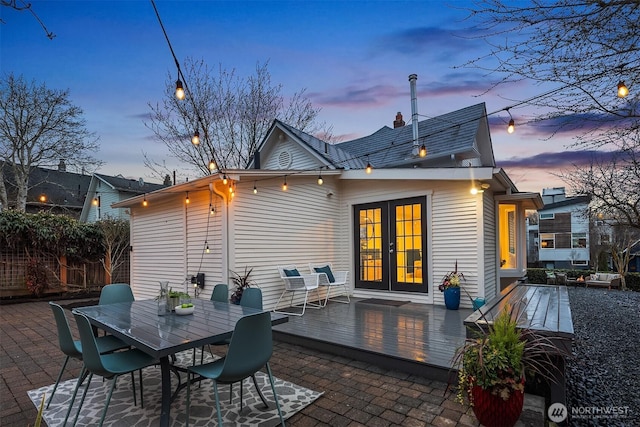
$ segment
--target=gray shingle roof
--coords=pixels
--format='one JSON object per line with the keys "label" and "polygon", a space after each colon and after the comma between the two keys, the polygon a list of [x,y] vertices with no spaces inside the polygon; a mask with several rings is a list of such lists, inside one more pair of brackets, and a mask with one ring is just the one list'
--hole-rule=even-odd
{"label": "gray shingle roof", "polygon": [[[447,158],[452,154],[465,154],[474,150],[474,144],[481,120],[486,120],[486,108],[484,102],[419,122],[418,129],[419,140],[418,145],[425,144],[428,152],[429,161],[440,158]],[[353,157],[363,158],[366,164],[367,155],[373,167],[398,167],[414,163],[416,159],[412,156],[413,140],[412,125],[410,124],[394,129],[385,126],[371,135],[337,144],[336,148],[348,153]]]}
{"label": "gray shingle roof", "polygon": [[321,156],[335,168],[354,169],[363,169],[367,164],[361,159],[356,158],[350,153],[343,150],[336,144],[330,144],[323,141],[298,129],[292,127],[278,120],[275,120],[279,125],[297,137],[303,142],[312,150],[317,154]]}
{"label": "gray shingle roof", "polygon": [[141,194],[151,192],[167,186],[160,184],[154,184],[145,182],[141,186],[139,180],[125,178],[121,176],[110,176],[95,173],[96,176],[110,185],[115,189],[121,192],[126,192],[136,194]]}

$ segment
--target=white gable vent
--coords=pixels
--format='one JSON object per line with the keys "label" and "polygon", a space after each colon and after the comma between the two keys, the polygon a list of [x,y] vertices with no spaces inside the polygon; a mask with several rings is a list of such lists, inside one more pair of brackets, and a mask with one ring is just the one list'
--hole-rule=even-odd
{"label": "white gable vent", "polygon": [[292,156],[290,152],[288,151],[281,151],[279,155],[278,160],[278,164],[280,169],[284,170],[289,168],[291,166],[292,162]]}

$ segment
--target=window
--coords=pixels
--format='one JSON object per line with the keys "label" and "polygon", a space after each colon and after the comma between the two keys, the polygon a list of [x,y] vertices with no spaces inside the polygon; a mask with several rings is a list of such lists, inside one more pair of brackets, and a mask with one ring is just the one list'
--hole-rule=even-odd
{"label": "window", "polygon": [[540,248],[545,249],[551,249],[555,248],[555,234],[551,233],[541,233],[540,236]]}
{"label": "window", "polygon": [[516,250],[518,245],[516,231],[516,204],[500,204],[499,209],[499,214],[500,254],[500,266],[504,269],[512,269],[517,268],[517,261]]}
{"label": "window", "polygon": [[553,213],[540,213],[539,216],[540,220],[551,220],[555,218],[555,214]]}
{"label": "window", "polygon": [[604,235],[600,235],[600,244],[605,245],[609,244],[610,242],[610,236],[607,234],[602,234]]}
{"label": "window", "polygon": [[572,248],[586,248],[587,246],[587,242],[586,233],[572,233]]}
{"label": "window", "polygon": [[587,261],[585,260],[572,260],[572,265],[581,266],[583,266],[587,265]]}

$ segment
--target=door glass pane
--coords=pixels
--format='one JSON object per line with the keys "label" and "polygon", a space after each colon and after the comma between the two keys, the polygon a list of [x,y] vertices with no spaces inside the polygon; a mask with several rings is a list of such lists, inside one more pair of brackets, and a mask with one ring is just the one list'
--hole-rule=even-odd
{"label": "door glass pane", "polygon": [[395,208],[396,231],[395,252],[397,281],[404,283],[423,284],[422,271],[422,255],[423,251],[422,244],[422,229],[421,206],[418,202],[417,204],[400,205]]}
{"label": "door glass pane", "polygon": [[499,231],[500,237],[500,265],[502,269],[513,269],[517,267],[517,247],[518,245],[516,231],[516,205],[512,204],[500,204],[499,209],[499,221],[500,227]]}
{"label": "door glass pane", "polygon": [[378,282],[382,281],[382,239],[381,208],[361,209],[359,213],[360,245],[360,280],[367,281],[374,281]]}

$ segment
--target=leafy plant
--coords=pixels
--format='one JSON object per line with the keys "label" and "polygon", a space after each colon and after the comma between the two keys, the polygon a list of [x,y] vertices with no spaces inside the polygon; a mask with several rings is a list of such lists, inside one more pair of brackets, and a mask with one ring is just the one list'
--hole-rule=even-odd
{"label": "leafy plant", "polygon": [[230,298],[230,301],[235,304],[239,304],[243,293],[245,289],[256,285],[255,281],[249,278],[254,268],[249,269],[246,266],[243,274],[231,271],[232,275],[230,278],[235,288]]}
{"label": "leafy plant", "polygon": [[461,281],[465,279],[463,274],[457,271],[458,264],[456,259],[454,271],[447,273],[443,278],[441,283],[438,288],[442,293],[446,289],[456,287],[460,287]]}
{"label": "leafy plant", "polygon": [[37,297],[40,297],[44,291],[49,285],[46,270],[42,263],[38,262],[38,260],[34,258],[30,258],[26,264],[25,279],[25,283],[30,292]]}
{"label": "leafy plant", "polygon": [[512,307],[506,305],[498,316],[494,318],[493,325],[488,322],[484,315],[480,315],[486,325],[485,329],[477,322],[477,336],[466,339],[465,343],[457,350],[454,360],[454,365],[458,370],[458,381],[457,400],[463,405],[467,399],[473,406],[471,390],[474,386],[478,386],[507,401],[514,391],[524,392],[525,376],[539,378],[554,382],[560,372],[551,356],[560,352],[549,339],[529,329],[518,327],[517,319],[513,315]]}

